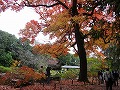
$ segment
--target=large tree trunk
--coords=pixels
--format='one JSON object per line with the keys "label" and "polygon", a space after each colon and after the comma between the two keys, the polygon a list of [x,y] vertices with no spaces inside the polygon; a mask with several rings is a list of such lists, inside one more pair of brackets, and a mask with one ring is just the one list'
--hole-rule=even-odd
{"label": "large tree trunk", "polygon": [[[84,46],[84,38],[82,32],[80,32],[80,30],[79,23],[75,22],[72,23],[74,23],[75,37],[78,50],[78,54],[80,59],[80,68],[79,79],[77,80],[81,81],[85,81],[83,82],[88,81],[87,76],[87,65],[86,52]],[[77,0],[73,0],[72,10],[72,14],[70,14],[74,17],[76,15],[78,15],[77,6]]]}
{"label": "large tree trunk", "polygon": [[74,26],[75,32],[75,37],[78,50],[78,54],[80,59],[80,68],[79,79],[77,80],[81,81],[85,81],[83,82],[88,81],[87,76],[87,65],[86,52],[84,46],[84,39],[82,34],[79,30],[79,25],[77,22]]}

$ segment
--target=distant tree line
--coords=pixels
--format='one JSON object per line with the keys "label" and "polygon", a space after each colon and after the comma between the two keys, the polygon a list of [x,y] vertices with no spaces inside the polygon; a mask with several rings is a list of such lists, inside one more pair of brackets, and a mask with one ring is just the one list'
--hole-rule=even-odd
{"label": "distant tree line", "polygon": [[38,69],[41,65],[45,65],[43,66],[47,65],[47,60],[52,57],[48,56],[49,55],[41,55],[33,54],[32,51],[32,47],[29,43],[29,41],[22,42],[20,38],[18,40],[14,35],[7,33],[9,32],[5,32],[1,30],[0,31],[0,65],[3,66],[10,67],[12,64],[14,60],[20,61],[21,63],[19,64],[23,66],[26,65],[30,67]]}

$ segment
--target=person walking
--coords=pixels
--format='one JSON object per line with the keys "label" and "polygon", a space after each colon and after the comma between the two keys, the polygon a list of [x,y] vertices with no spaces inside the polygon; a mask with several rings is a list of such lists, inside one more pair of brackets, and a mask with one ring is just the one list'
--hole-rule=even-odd
{"label": "person walking", "polygon": [[50,82],[50,78],[51,72],[50,74],[51,67],[48,66],[46,69],[46,79],[48,84]]}
{"label": "person walking", "polygon": [[116,70],[114,71],[113,71],[114,83],[113,82],[114,86],[118,86],[119,74],[117,70]]}
{"label": "person walking", "polygon": [[104,77],[106,85],[106,90],[112,90],[113,80],[113,76],[111,72],[110,72],[108,68],[104,73]]}
{"label": "person walking", "polygon": [[98,71],[98,83],[99,85],[104,83],[103,78],[103,74],[102,70],[100,71]]}

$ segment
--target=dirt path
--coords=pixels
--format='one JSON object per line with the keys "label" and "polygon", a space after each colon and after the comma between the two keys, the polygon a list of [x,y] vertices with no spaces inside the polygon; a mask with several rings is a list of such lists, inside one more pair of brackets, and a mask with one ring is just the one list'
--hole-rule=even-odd
{"label": "dirt path", "polygon": [[[89,84],[85,84],[81,82],[77,82],[76,80],[72,81],[73,80],[61,80],[60,82],[58,81],[51,81],[51,83],[49,84],[45,84],[35,83],[34,85],[30,85],[25,87],[19,88],[12,88],[9,86],[0,86],[0,90],[105,90],[105,84],[98,85],[98,84],[91,85]],[[119,85],[115,87],[116,86],[113,86],[113,90],[120,90],[120,79],[119,81]]]}

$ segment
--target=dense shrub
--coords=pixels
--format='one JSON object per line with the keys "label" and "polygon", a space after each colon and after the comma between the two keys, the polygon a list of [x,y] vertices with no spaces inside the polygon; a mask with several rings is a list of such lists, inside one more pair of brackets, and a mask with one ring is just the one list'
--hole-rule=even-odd
{"label": "dense shrub", "polygon": [[7,72],[11,72],[12,69],[8,67],[0,66],[0,72],[3,73]]}
{"label": "dense shrub", "polygon": [[[35,73],[34,69],[30,68],[26,66],[25,66],[18,68],[14,68],[12,72],[8,72],[0,78],[0,84],[13,85],[15,87],[19,87],[25,85],[27,85],[33,83],[38,80],[42,80],[40,79],[45,78],[45,74],[36,72]],[[14,81],[14,85],[13,83]]]}
{"label": "dense shrub", "polygon": [[57,72],[55,73],[54,71],[53,77],[61,77],[63,79],[76,79],[78,76],[79,70],[74,69],[70,69],[68,70],[64,70],[61,72]]}
{"label": "dense shrub", "polygon": [[76,79],[78,77],[78,73],[79,71],[74,69],[70,69],[68,70],[63,72],[62,74],[62,78],[69,79]]}

